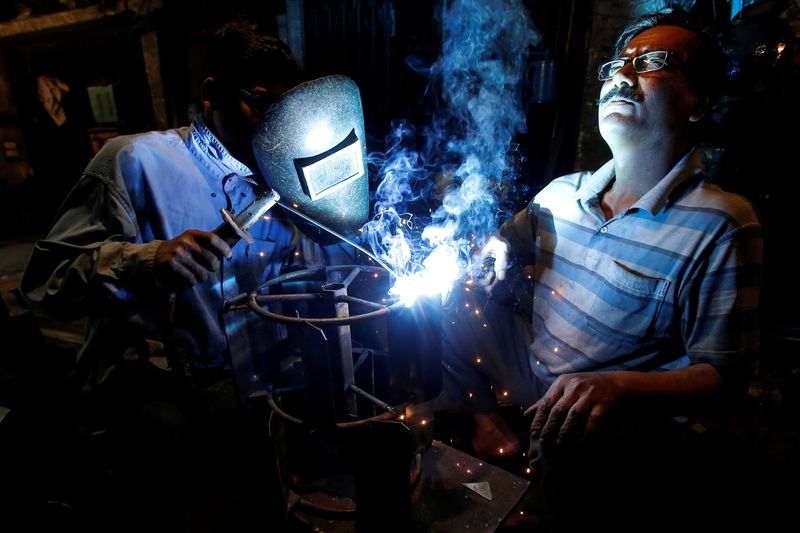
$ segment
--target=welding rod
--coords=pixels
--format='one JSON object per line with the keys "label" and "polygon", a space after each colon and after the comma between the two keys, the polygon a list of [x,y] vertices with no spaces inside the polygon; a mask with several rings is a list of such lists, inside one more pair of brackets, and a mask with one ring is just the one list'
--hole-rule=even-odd
{"label": "welding rod", "polygon": [[297,215],[316,226],[322,229],[352,246],[372,258],[382,267],[392,274],[397,279],[399,277],[393,269],[371,252],[332,229],[282,202],[277,201],[278,205]]}
{"label": "welding rod", "polygon": [[276,204],[293,213],[314,225],[356,248],[374,260],[396,278],[399,278],[395,271],[373,253],[325,225],[281,201],[280,195],[273,190],[268,190],[260,195],[242,211],[235,215],[226,209],[220,210],[224,222],[212,231],[232,246],[242,238],[251,245],[254,241],[247,230],[262,216]]}
{"label": "welding rod", "polygon": [[353,384],[349,384],[349,390],[359,396],[373,403],[385,411],[391,413],[395,413],[395,408],[363,390]]}

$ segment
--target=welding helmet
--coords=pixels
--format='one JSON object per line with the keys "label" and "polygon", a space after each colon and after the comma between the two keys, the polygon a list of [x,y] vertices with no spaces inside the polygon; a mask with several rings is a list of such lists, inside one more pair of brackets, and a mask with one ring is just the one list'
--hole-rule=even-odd
{"label": "welding helmet", "polygon": [[[254,130],[252,141],[256,161],[268,185],[281,196],[281,203],[291,206],[305,215],[344,235],[353,234],[366,222],[369,214],[369,196],[363,111],[358,87],[350,78],[340,75],[331,75],[303,83],[286,92],[270,107]],[[290,214],[309,237],[322,242],[332,242],[329,237]]]}

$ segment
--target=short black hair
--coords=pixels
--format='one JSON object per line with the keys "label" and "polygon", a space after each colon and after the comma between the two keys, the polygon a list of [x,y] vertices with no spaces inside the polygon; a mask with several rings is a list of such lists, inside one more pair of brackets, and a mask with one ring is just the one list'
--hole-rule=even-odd
{"label": "short black hair", "polygon": [[719,33],[716,28],[702,19],[688,13],[679,7],[669,7],[657,12],[645,14],[624,28],[616,40],[614,51],[615,56],[619,57],[630,41],[639,34],[653,27],[666,25],[682,27],[696,34],[702,43],[700,49],[688,60],[688,64],[682,69],[685,73],[693,90],[698,97],[708,97],[711,104],[722,94],[724,84],[726,80],[727,62],[720,43]]}
{"label": "short black hair", "polygon": [[226,22],[216,30],[209,42],[205,60],[204,77],[214,77],[215,82],[231,87],[248,87],[267,81],[293,86],[302,81],[301,69],[288,46],[278,38],[264,31],[258,21],[236,17]]}

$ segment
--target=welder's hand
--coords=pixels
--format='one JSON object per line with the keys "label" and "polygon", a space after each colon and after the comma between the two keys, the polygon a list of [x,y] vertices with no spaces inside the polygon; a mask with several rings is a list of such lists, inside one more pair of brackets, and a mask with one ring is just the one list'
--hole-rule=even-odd
{"label": "welder's hand", "polygon": [[501,281],[505,279],[508,267],[509,243],[501,237],[492,234],[477,256],[484,268],[491,270],[488,274],[484,276],[484,283],[490,292],[496,281]]}
{"label": "welder's hand", "polygon": [[525,411],[526,416],[533,415],[531,426],[531,435],[533,439],[550,436],[555,438],[557,443],[570,439],[576,439],[586,436],[596,430],[601,421],[619,405],[623,391],[614,372],[588,372],[561,375],[544,396]]}
{"label": "welder's hand", "polygon": [[187,230],[173,239],[165,241],[160,245],[156,251],[154,259],[154,270],[157,281],[163,288],[170,289],[192,286],[207,279],[208,273],[218,271],[220,256],[231,257],[231,248],[227,243],[214,233],[197,230]]}

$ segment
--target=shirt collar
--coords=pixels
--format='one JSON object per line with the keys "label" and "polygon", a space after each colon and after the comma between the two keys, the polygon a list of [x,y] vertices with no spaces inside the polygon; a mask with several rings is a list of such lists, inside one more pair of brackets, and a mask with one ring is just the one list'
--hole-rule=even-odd
{"label": "shirt collar", "polygon": [[188,141],[194,144],[196,149],[218,165],[225,175],[233,173],[242,176],[252,176],[254,173],[249,167],[234,157],[228,151],[205,124],[200,114],[194,117],[192,124],[191,133]]}
{"label": "shirt collar", "polygon": [[[674,190],[689,179],[703,171],[703,165],[700,150],[692,149],[651,189],[632,205],[630,209],[637,208],[646,210],[652,215],[658,213],[664,206]],[[582,203],[593,203],[599,196],[609,185],[615,176],[613,160],[609,160],[586,180],[575,193],[575,197]]]}
{"label": "shirt collar", "polygon": [[667,175],[663,178],[649,191],[638,200],[632,207],[636,207],[647,210],[652,215],[658,213],[664,206],[674,190],[693,176],[697,175],[703,171],[703,165],[701,159],[701,150],[693,149],[684,156]]}
{"label": "shirt collar", "polygon": [[595,203],[600,194],[607,188],[615,176],[613,160],[610,160],[589,176],[580,186],[573,196],[584,204],[590,204]]}

